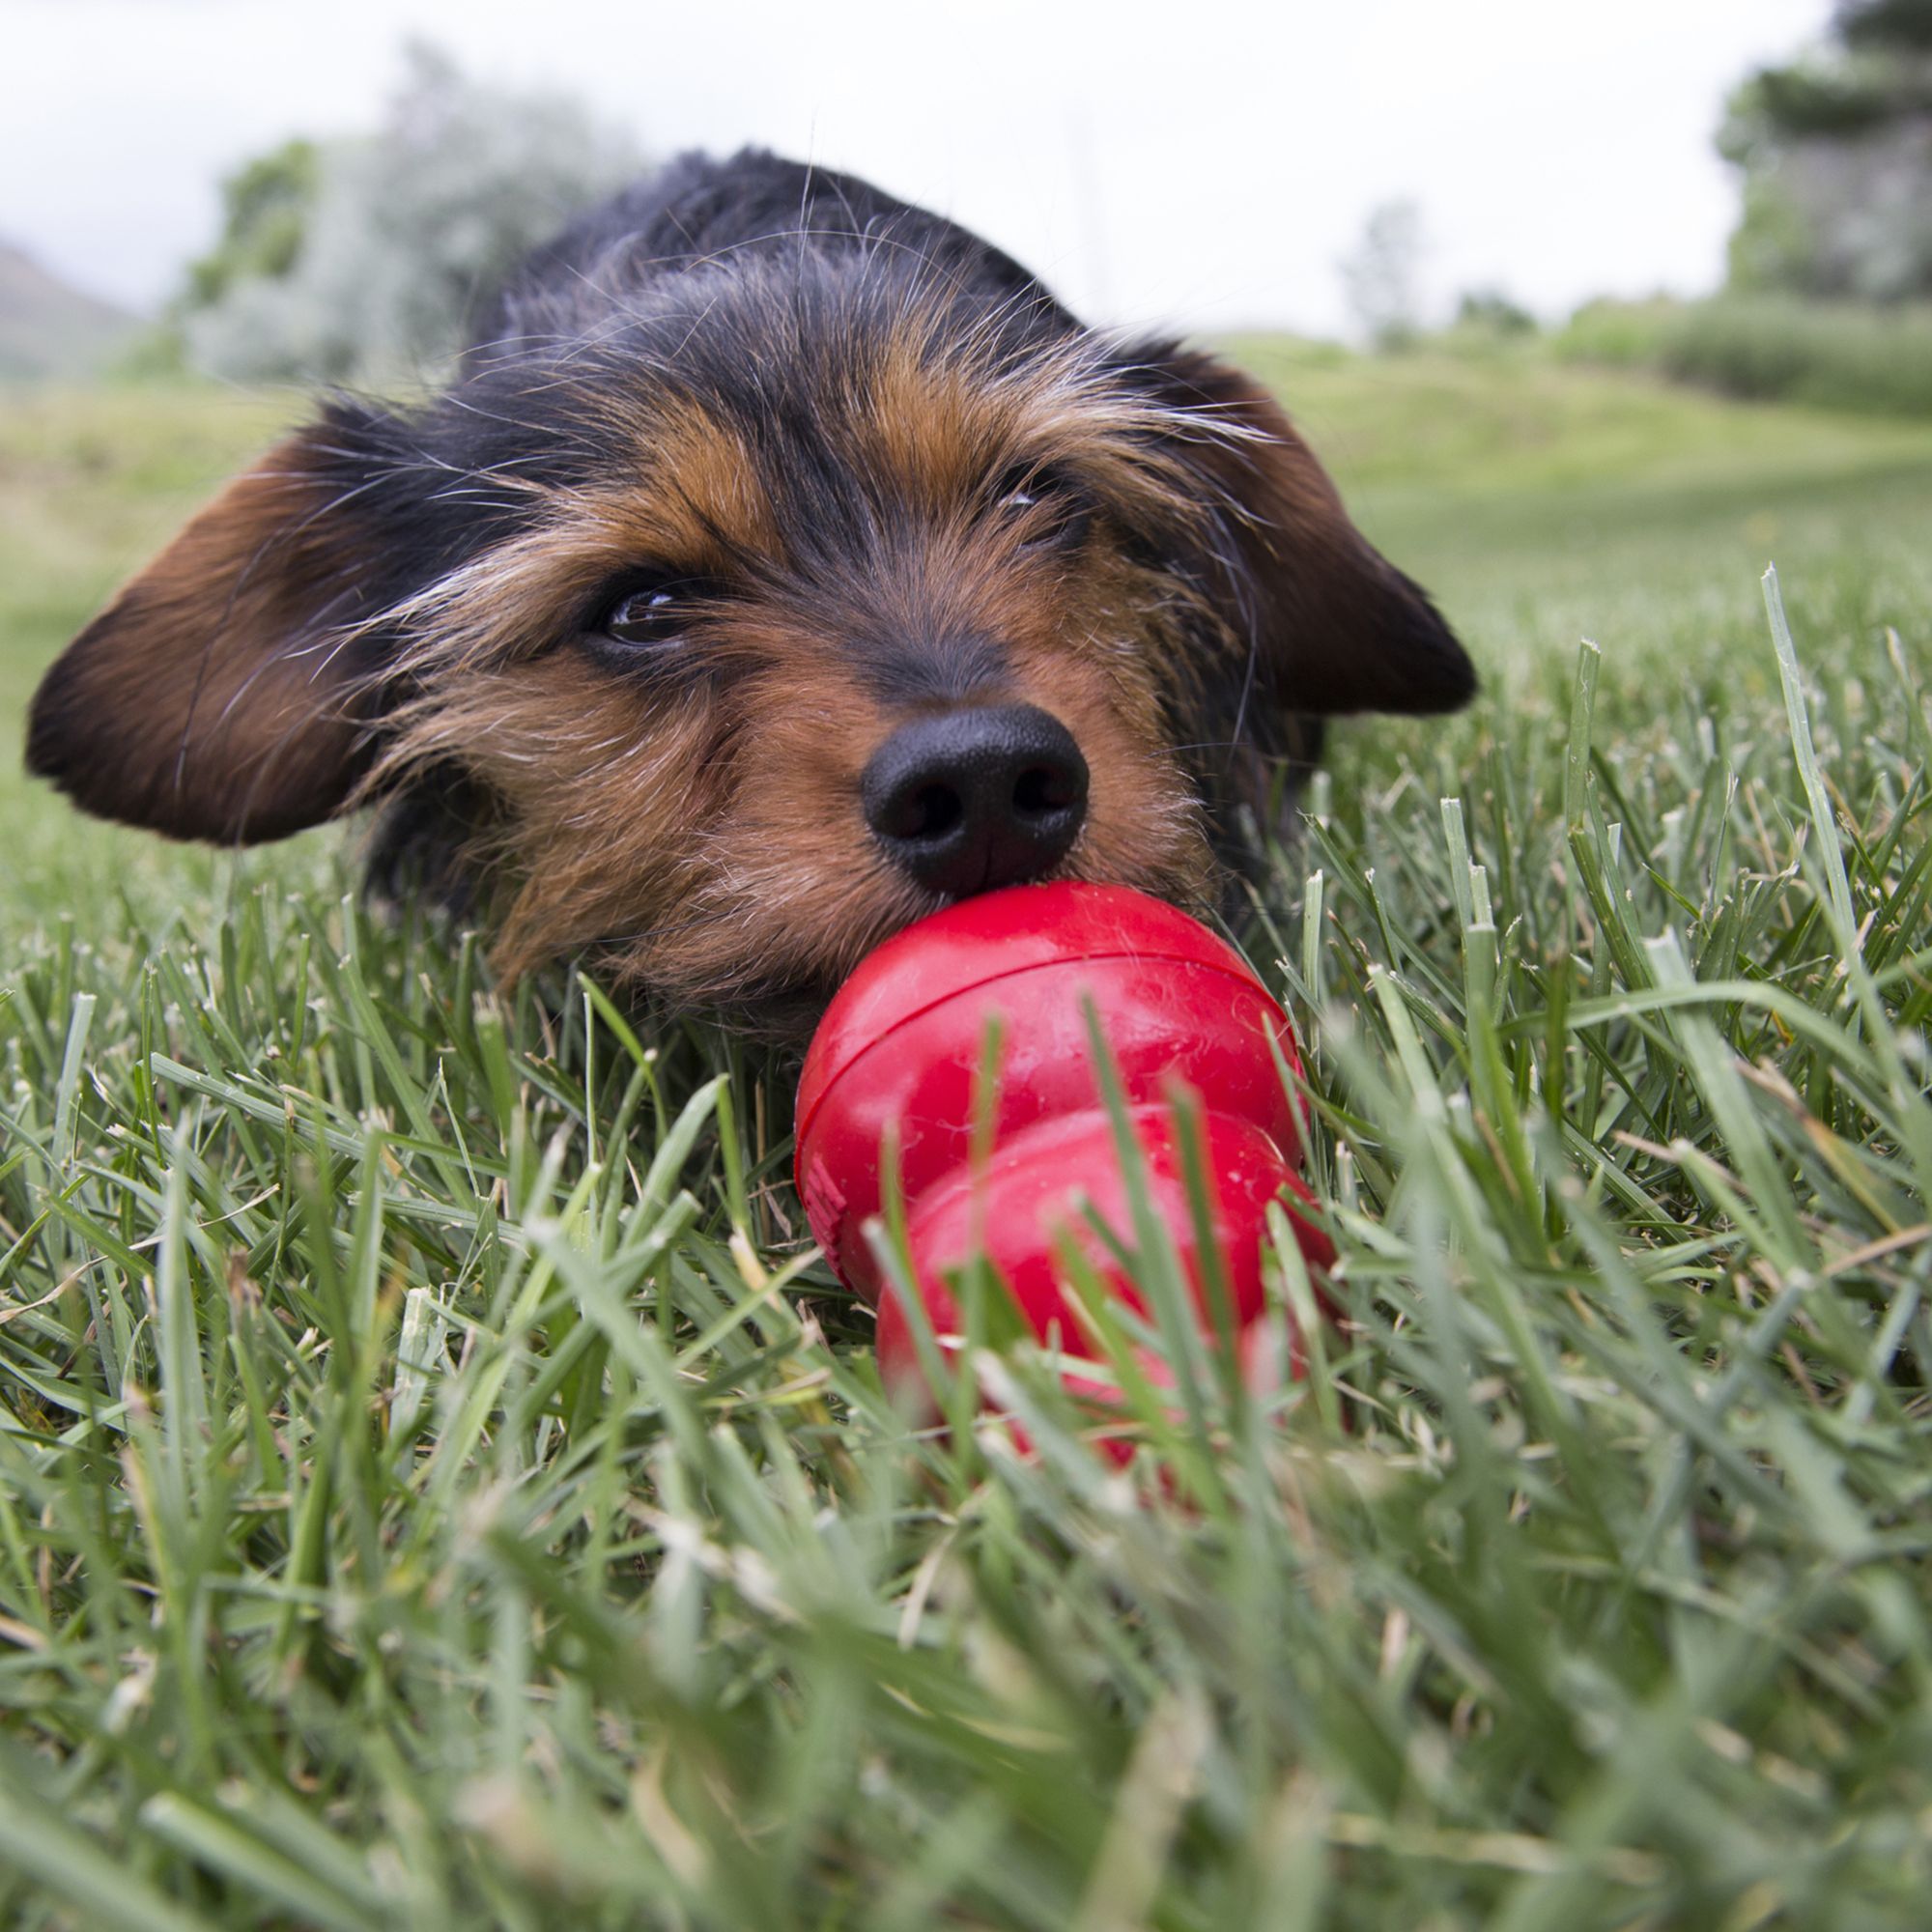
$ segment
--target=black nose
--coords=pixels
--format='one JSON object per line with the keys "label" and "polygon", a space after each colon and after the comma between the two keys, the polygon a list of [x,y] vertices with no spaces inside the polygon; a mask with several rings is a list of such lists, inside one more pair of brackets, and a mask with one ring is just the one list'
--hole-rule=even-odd
{"label": "black nose", "polygon": [[1004,705],[961,710],[903,725],[873,754],[862,777],[862,800],[867,823],[897,866],[925,887],[955,898],[1038,877],[1067,853],[1086,815],[1089,769],[1073,737],[1056,719],[1035,706]]}

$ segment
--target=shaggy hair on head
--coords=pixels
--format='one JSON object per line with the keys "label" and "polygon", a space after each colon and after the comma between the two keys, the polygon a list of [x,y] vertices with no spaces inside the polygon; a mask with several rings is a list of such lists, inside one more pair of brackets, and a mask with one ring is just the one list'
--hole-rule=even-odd
{"label": "shaggy hair on head", "polygon": [[1269,395],[1232,366],[1171,342],[1129,341],[1084,327],[1016,263],[955,226],[848,178],[750,152],[723,163],[691,157],[605,206],[526,265],[497,300],[446,391],[408,410],[339,398],[238,480],[66,650],[35,699],[28,763],[92,811],[181,837],[238,842],[275,838],[360,805],[379,809],[378,864],[468,895],[492,923],[504,970],[580,952],[636,987],[695,1007],[807,1011],[881,937],[963,892],[1042,875],[1117,880],[1196,906],[1211,897],[1240,809],[1262,809],[1280,761],[1312,756],[1328,714],[1452,709],[1474,689],[1468,661],[1423,593],[1363,540],[1319,464]]}

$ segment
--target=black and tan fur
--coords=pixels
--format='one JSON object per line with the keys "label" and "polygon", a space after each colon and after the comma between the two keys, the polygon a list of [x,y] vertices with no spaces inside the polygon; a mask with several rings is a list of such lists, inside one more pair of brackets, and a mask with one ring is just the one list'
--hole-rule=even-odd
{"label": "black and tan fur", "polygon": [[[1090,331],[1012,261],[951,224],[847,178],[750,153],[722,163],[690,158],[602,209],[530,262],[497,300],[446,390],[410,410],[339,399],[239,479],[66,650],[34,705],[28,763],[89,810],[187,838],[263,840],[364,805],[382,810],[384,864],[464,881],[494,923],[503,967],[586,952],[619,979],[684,1004],[750,1009],[819,999],[873,943],[938,902],[878,849],[857,804],[867,760],[904,721],[985,703],[1038,706],[1073,734],[1092,776],[1084,824],[1057,872],[1131,883],[1189,904],[1213,894],[1218,834],[1332,713],[1452,709],[1474,688],[1467,660],[1422,592],[1360,537],[1323,471],[1271,397],[1232,367],[1182,347]],[[646,608],[647,636],[611,617]]]}

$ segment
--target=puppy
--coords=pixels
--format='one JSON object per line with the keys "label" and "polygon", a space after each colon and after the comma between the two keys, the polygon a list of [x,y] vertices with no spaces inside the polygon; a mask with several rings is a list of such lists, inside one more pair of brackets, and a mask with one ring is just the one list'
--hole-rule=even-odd
{"label": "puppy", "polygon": [[379,808],[378,866],[471,898],[509,975],[552,955],[590,954],[608,978],[682,1006],[805,1016],[883,936],[959,895],[1052,875],[1124,882],[1190,906],[1208,901],[1242,809],[1264,810],[1280,761],[1311,756],[1329,714],[1451,710],[1473,692],[1470,663],[1423,592],[1362,539],[1314,456],[1259,384],[1200,352],[1087,329],[1016,262],[954,225],[849,178],[751,151],[722,162],[690,156],[600,208],[527,263],[495,300],[446,391],[408,409],[339,397],[230,486],[72,642],[45,675],[32,709],[27,764],[90,811],[180,838],[240,843],[275,838],[360,806]]}

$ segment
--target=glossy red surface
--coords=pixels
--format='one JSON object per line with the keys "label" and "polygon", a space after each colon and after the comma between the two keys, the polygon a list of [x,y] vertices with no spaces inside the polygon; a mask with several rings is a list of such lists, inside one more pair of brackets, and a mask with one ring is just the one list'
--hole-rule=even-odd
{"label": "glossy red surface", "polygon": [[967,1160],[988,1020],[997,1013],[1003,1031],[995,1145],[1038,1122],[1099,1107],[1085,1005],[1093,1000],[1129,1104],[1164,1100],[1174,1075],[1200,1093],[1206,1108],[1258,1124],[1293,1167],[1300,1163],[1299,1122],[1276,1061],[1300,1071],[1290,1020],[1234,950],[1177,909],[1122,888],[1063,883],[1017,888],[968,900],[908,928],[872,952],[834,1000],[811,1044],[799,1092],[796,1177],[814,1234],[843,1281],[872,1300],[880,1289],[862,1225],[880,1208],[882,1143],[889,1130],[898,1134],[903,1193],[911,1202]]}
{"label": "glossy red surface", "polygon": [[[941,1352],[953,1359],[962,1345],[962,1317],[947,1275],[978,1250],[1000,1270],[1034,1335],[1068,1358],[1064,1384],[1102,1421],[1120,1404],[1115,1373],[1051,1259],[1060,1241],[1071,1239],[1106,1290],[1147,1319],[1146,1298],[1091,1226],[1096,1216],[1130,1255],[1136,1245],[1130,1191],[1113,1156],[1113,1142],[1083,1144],[1091,1122],[1054,1123],[1022,1137],[1018,1149],[1048,1135],[1055,1161],[992,1161],[982,1191],[956,1185],[937,1189],[905,1228],[918,1264],[919,1298]],[[1328,1237],[1300,1211],[1311,1198],[1267,1139],[1237,1121],[1208,1117],[1207,1160],[1213,1177],[1213,1239],[1223,1259],[1239,1379],[1260,1396],[1301,1377],[1305,1358],[1295,1322],[1287,1319],[1284,1336],[1260,1318],[1266,1303],[1262,1268],[1269,1202],[1281,1200],[1301,1251],[1318,1277],[1336,1258]],[[1173,1238],[1204,1336],[1224,1335],[1209,1297],[1173,1129],[1162,1108],[1136,1112],[1136,1131],[1147,1156],[1148,1200]],[[913,1329],[899,1295],[888,1292],[879,1303],[879,1373],[915,1408],[934,1409]],[[1156,1352],[1134,1342],[1128,1351],[1141,1377],[1159,1390],[1174,1386],[1173,1368]],[[1097,1440],[1121,1463],[1132,1456],[1132,1438],[1102,1426]]]}
{"label": "glossy red surface", "polygon": [[[1069,1241],[1107,1290],[1145,1318],[1147,1301],[1089,1221],[1095,1217],[1131,1256],[1137,1247],[1130,1182],[1120,1167],[1109,1120],[1090,1114],[1038,1124],[1001,1149],[979,1176],[955,1175],[938,1185],[911,1211],[907,1231],[923,1303],[941,1347],[951,1347],[961,1322],[948,1276],[979,1251],[997,1268],[1035,1335],[1072,1356],[1094,1355],[1096,1347],[1065,1287],[1060,1247]],[[1247,1122],[1208,1115],[1205,1149],[1212,1194],[1211,1232],[1223,1263],[1232,1327],[1243,1332],[1264,1308],[1263,1260],[1267,1206],[1287,1195],[1290,1217],[1312,1266],[1324,1268],[1334,1258],[1326,1238],[1294,1209],[1307,1196],[1271,1140]],[[1175,1245],[1204,1334],[1221,1332],[1209,1296],[1171,1115],[1165,1107],[1134,1109],[1134,1131],[1145,1157],[1146,1199]],[[882,1372],[894,1382],[918,1374],[913,1334],[897,1295],[881,1299],[878,1342]],[[1143,1366],[1158,1383],[1171,1379],[1166,1365],[1148,1357]]]}
{"label": "glossy red surface", "polygon": [[[1208,1303],[1204,1268],[1175,1137],[1173,1095],[1189,1089],[1200,1098],[1212,1197],[1211,1234],[1231,1294],[1232,1330],[1245,1376],[1298,1374],[1299,1349],[1269,1364],[1262,1262],[1268,1204],[1284,1199],[1304,1256],[1319,1274],[1334,1261],[1327,1239],[1299,1213],[1302,1120],[1282,1075],[1301,1070],[1289,1018],[1234,950],[1179,910],[1122,888],[1065,883],[1017,888],[968,900],[903,931],[871,953],[833,1002],[810,1047],[798,1096],[796,1176],[813,1232],[843,1281],[876,1303],[882,1284],[863,1228],[881,1208],[882,1145],[895,1137],[921,1302],[941,1338],[954,1334],[958,1319],[948,1277],[978,1252],[991,1261],[1034,1332],[1077,1358],[1094,1350],[1066,1293],[1063,1243],[1072,1242],[1109,1292],[1145,1314],[1138,1290],[1082,1213],[1092,1213],[1131,1250],[1135,1181],[1122,1170],[1090,1043],[1090,1006],[1116,1065],[1143,1155],[1147,1204],[1176,1245],[1205,1335],[1226,1334]],[[912,1333],[896,1297],[887,1297],[878,1325],[881,1368],[895,1381],[918,1374]],[[1001,1041],[989,1147],[973,1160],[974,1119],[988,1030],[997,1017]],[[1104,1404],[1104,1375],[1068,1372],[1068,1386]],[[1146,1372],[1164,1382],[1169,1371],[1150,1355]]]}
{"label": "glossy red surface", "polygon": [[955,996],[1042,966],[1076,960],[1130,958],[1153,968],[1176,962],[1216,969],[1262,990],[1241,955],[1185,912],[1126,888],[1072,881],[1011,888],[964,900],[909,926],[868,953],[843,984],[819,1023],[802,1077],[795,1110],[801,1131],[807,1131],[831,1083],[894,1028]]}

